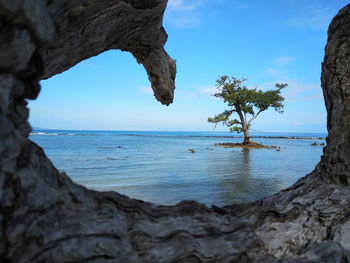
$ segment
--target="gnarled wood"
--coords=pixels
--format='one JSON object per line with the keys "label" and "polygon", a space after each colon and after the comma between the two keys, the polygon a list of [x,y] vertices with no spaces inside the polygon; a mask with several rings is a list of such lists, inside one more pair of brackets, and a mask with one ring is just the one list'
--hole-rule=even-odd
{"label": "gnarled wood", "polygon": [[70,178],[56,169],[39,146],[28,140],[30,130],[25,98],[35,98],[40,89],[38,80],[62,72],[82,60],[112,48],[130,51],[145,66],[157,98],[167,105],[172,101],[175,73],[175,64],[162,48],[167,38],[161,24],[166,0],[128,0],[121,1],[67,0],[0,0],[0,211],[0,262],[240,262],[349,262],[350,236],[350,189],[348,185],[350,135],[349,105],[350,47],[350,6],[346,6],[334,19],[329,29],[329,38],[323,65],[322,82],[328,114],[329,139],[322,160],[313,173],[301,179],[294,185],[273,196],[251,203],[233,205],[221,208],[214,206],[210,208],[196,202],[184,201],[174,206],[157,206],[153,204],[128,198],[113,192],[96,192],[75,184]]}

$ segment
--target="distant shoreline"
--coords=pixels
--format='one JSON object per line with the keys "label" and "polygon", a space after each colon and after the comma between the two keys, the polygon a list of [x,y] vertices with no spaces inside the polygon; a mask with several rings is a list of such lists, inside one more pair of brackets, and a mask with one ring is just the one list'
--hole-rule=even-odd
{"label": "distant shoreline", "polygon": [[[295,139],[312,140],[324,140],[327,138],[325,137],[305,137],[287,136],[250,136],[250,138],[255,139]],[[224,138],[242,138],[244,137],[236,136],[197,136],[200,137],[207,137]],[[190,135],[189,137],[191,137]],[[194,135],[193,137],[195,137]]]}
{"label": "distant shoreline", "polygon": [[[244,136],[239,136],[217,135],[197,135],[185,134],[179,135],[173,134],[175,135],[161,134],[141,134],[119,133],[115,134],[111,133],[107,134],[91,133],[76,133],[73,131],[69,132],[61,131],[56,131],[52,130],[52,132],[36,131],[30,133],[30,135],[37,136],[37,135],[50,136],[101,136],[105,135],[116,136],[124,136],[147,137],[165,137],[174,138],[178,137],[199,138],[203,138],[236,139],[242,139]],[[299,136],[270,136],[254,135],[250,137],[253,139],[285,139],[308,140],[325,140],[327,137],[321,137]]]}

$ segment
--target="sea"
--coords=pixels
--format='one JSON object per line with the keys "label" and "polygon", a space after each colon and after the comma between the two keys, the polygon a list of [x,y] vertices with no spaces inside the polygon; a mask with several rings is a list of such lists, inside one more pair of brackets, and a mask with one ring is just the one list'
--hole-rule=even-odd
{"label": "sea", "polygon": [[173,205],[183,200],[195,200],[209,206],[213,205],[222,206],[256,200],[275,193],[291,185],[300,178],[311,172],[319,161],[322,154],[327,134],[323,133],[251,133],[252,139],[258,143],[277,146],[277,149],[256,149],[224,148],[213,144],[229,142],[235,143],[242,142],[242,137],[235,134],[223,132],[179,132],[157,131],[130,131],[38,130],[34,129],[29,138],[43,148],[47,155],[59,170],[64,172],[68,175],[77,183],[98,191],[114,191],[130,197],[163,205]]}

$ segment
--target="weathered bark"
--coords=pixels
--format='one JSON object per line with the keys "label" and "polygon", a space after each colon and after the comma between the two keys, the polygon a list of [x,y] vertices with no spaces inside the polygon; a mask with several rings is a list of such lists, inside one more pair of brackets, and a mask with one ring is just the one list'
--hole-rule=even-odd
{"label": "weathered bark", "polygon": [[52,30],[55,34],[52,40],[42,41],[38,50],[43,64],[42,72],[38,74],[37,79],[44,79],[66,70],[85,59],[111,49],[118,49],[131,52],[139,63],[143,64],[149,76],[156,98],[161,102],[168,105],[173,101],[174,82],[176,71],[175,61],[170,58],[163,48],[168,36],[162,26],[163,13],[167,2],[162,0],[142,1],[129,0],[107,1],[86,0],[84,1],[62,1],[51,1],[48,6],[48,11],[59,26]]}
{"label": "weathered bark", "polygon": [[350,102],[350,57],[349,59],[350,46],[349,42],[350,36],[350,19],[348,7],[340,12],[333,20],[328,29],[328,40],[325,52],[324,61],[322,65],[322,74],[321,78],[324,97],[327,110],[327,127],[328,131],[327,146],[324,150],[324,154],[317,170],[324,179],[339,184],[350,184]]}
{"label": "weathered bark", "polygon": [[248,128],[244,127],[243,128],[244,140],[243,144],[249,144],[254,143],[251,139],[249,133]]}
{"label": "weathered bark", "polygon": [[249,131],[249,127],[246,120],[246,115],[243,115],[242,109],[241,109],[239,105],[235,105],[236,111],[240,119],[240,124],[242,127],[244,138],[243,144],[249,144],[254,143],[250,138]]}
{"label": "weathered bark", "polygon": [[167,207],[130,199],[113,192],[96,192],[75,184],[63,173],[58,172],[40,147],[28,140],[30,129],[25,98],[36,98],[40,88],[38,81],[63,71],[84,59],[112,48],[118,48],[129,51],[145,66],[157,98],[166,104],[171,103],[174,86],[175,65],[162,48],[167,36],[161,26],[166,1],[152,0],[95,1],[91,0],[0,0],[0,202],[0,262],[232,262],[350,262],[350,189],[349,183],[350,139],[349,89],[350,81],[350,6],[346,6],[334,19],[329,29],[329,35],[322,75],[322,83],[328,114],[329,135],[323,158],[313,173],[301,179],[293,186],[275,195],[252,203],[231,205],[223,208],[213,207],[209,208],[196,202],[184,201],[175,206]]}

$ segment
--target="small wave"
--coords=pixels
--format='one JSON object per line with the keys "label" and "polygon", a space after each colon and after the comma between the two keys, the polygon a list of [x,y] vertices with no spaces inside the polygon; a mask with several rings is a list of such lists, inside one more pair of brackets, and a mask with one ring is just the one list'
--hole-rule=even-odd
{"label": "small wave", "polygon": [[60,136],[75,136],[79,134],[69,133],[56,133],[40,132],[31,132],[30,135],[45,135]]}
{"label": "small wave", "polygon": [[57,133],[53,133],[39,132],[31,132],[30,135],[60,135]]}

